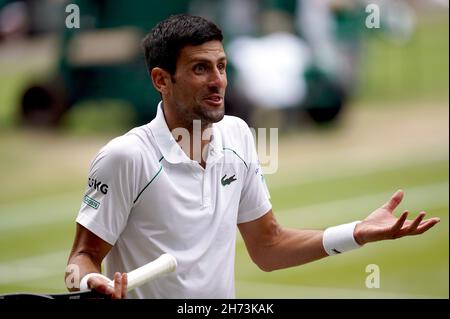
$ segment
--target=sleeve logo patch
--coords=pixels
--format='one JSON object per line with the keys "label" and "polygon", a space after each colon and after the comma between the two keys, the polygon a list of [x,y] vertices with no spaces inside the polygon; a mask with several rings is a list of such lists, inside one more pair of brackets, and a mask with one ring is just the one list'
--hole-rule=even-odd
{"label": "sleeve logo patch", "polygon": [[101,182],[102,181],[97,181],[96,179],[92,178],[88,178],[88,186],[96,190],[98,190],[105,195],[107,194],[108,190],[108,185]]}
{"label": "sleeve logo patch", "polygon": [[98,208],[100,205],[101,204],[97,201],[86,195],[85,196],[83,202],[87,204],[89,206],[95,209],[99,209]]}

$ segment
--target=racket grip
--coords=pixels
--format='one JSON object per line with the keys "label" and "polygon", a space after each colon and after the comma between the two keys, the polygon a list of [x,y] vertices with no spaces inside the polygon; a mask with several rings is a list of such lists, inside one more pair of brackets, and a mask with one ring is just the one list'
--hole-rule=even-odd
{"label": "racket grip", "polygon": [[[153,261],[128,273],[128,283],[127,290],[130,291],[147,282],[158,276],[171,272],[175,270],[177,266],[177,261],[171,254],[165,253]],[[114,281],[110,281],[108,286],[114,287]]]}

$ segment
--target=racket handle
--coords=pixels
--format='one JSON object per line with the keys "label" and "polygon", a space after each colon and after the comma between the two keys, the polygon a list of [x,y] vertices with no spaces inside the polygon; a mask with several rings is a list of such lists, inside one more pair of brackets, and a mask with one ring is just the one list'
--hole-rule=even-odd
{"label": "racket handle", "polygon": [[[140,286],[157,277],[175,270],[177,266],[177,261],[171,254],[165,253],[153,261],[128,273],[128,285],[127,290],[130,291]],[[110,281],[109,284],[110,287],[114,287],[114,281]]]}

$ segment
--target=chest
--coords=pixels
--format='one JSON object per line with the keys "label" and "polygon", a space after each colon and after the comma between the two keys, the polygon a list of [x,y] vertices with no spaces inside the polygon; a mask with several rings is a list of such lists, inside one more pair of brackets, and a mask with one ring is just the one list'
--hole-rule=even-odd
{"label": "chest", "polygon": [[223,161],[205,169],[195,163],[172,164],[163,161],[159,172],[142,195],[130,214],[130,218],[134,224],[138,224],[140,229],[154,238],[160,236],[173,236],[173,242],[187,242],[202,233],[209,233],[213,230],[224,233],[235,232],[238,209],[242,190],[247,173],[247,168],[242,162],[234,161]]}

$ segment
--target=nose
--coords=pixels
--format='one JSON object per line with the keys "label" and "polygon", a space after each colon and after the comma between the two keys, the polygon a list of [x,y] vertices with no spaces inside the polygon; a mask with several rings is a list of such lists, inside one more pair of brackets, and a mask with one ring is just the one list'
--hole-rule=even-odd
{"label": "nose", "polygon": [[220,69],[216,67],[211,73],[211,75],[209,81],[209,86],[212,87],[217,87],[222,89],[227,87],[227,76],[225,71]]}

